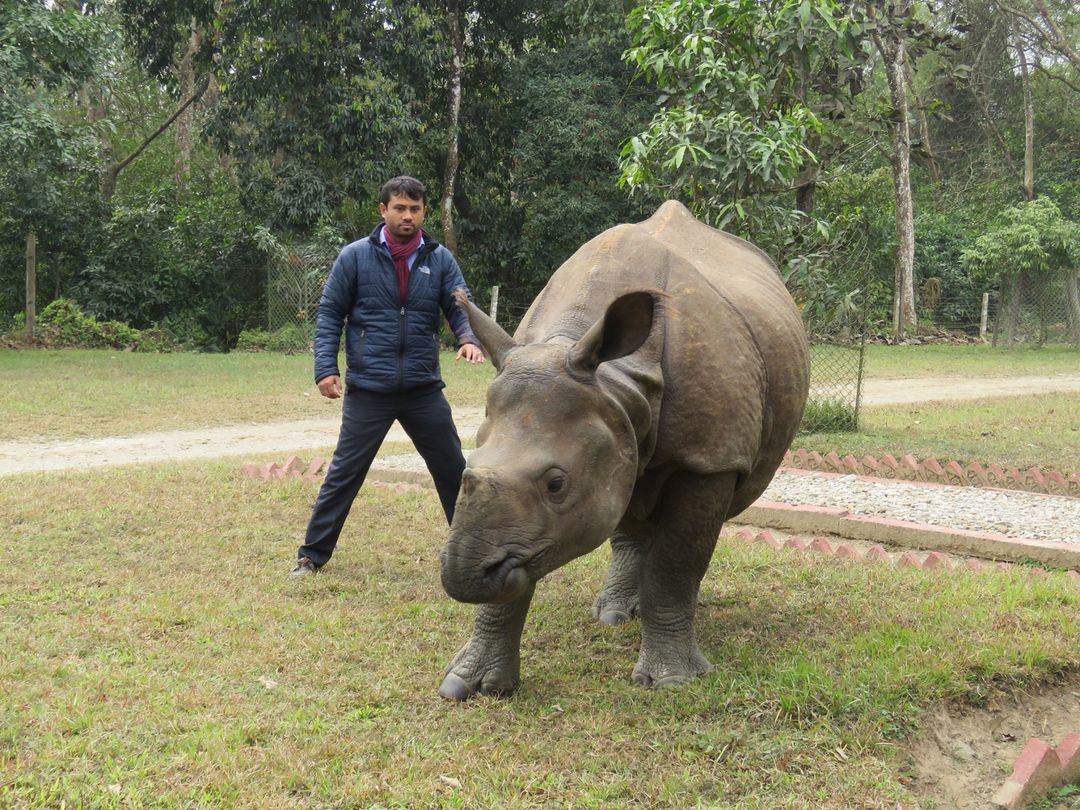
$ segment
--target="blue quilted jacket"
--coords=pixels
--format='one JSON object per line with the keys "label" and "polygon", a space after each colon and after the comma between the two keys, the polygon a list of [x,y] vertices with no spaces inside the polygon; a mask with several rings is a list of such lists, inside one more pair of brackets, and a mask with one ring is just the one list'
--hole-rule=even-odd
{"label": "blue quilted jacket", "polygon": [[444,387],[440,371],[438,334],[441,317],[444,313],[459,343],[479,343],[469,327],[466,313],[457,306],[451,294],[460,287],[469,292],[460,269],[452,254],[424,232],[424,240],[410,273],[405,306],[401,306],[397,276],[388,248],[380,240],[381,223],[371,235],[345,246],[332,267],[318,307],[314,345],[314,374],[316,383],[329,375],[341,375],[337,363],[342,329],[346,331],[346,385],[377,392],[397,393],[428,386]]}

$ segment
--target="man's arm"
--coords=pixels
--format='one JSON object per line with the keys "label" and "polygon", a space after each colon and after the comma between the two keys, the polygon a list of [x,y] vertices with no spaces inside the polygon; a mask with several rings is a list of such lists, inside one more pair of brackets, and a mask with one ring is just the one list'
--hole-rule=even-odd
{"label": "man's arm", "polygon": [[328,398],[339,398],[343,392],[337,363],[341,334],[355,294],[355,274],[348,271],[344,251],[334,263],[321,296],[317,313],[314,346],[314,376],[321,395]]}
{"label": "man's arm", "polygon": [[462,357],[472,363],[484,363],[484,355],[478,339],[472,331],[465,311],[458,306],[453,296],[454,290],[463,289],[470,301],[474,300],[456,260],[451,256],[449,271],[443,274],[441,296],[441,307],[457,339],[459,347],[456,357],[459,361]]}

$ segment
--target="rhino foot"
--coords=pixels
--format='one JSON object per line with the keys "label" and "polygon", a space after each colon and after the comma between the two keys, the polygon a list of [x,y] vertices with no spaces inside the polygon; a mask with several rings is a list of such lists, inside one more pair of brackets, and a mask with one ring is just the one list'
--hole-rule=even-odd
{"label": "rhino foot", "polygon": [[657,688],[672,687],[685,684],[711,671],[713,667],[701,653],[695,650],[687,660],[669,661],[648,659],[643,654],[633,672],[632,679],[636,685]]}
{"label": "rhino foot", "polygon": [[484,655],[483,646],[470,641],[459,653],[448,669],[438,691],[440,696],[446,699],[456,701],[464,701],[477,694],[494,697],[507,697],[514,693],[520,684],[519,669],[500,657]]}
{"label": "rhino foot", "polygon": [[495,697],[507,697],[516,690],[517,685],[500,687],[495,687],[482,682],[478,684],[469,682],[454,672],[448,672],[438,690],[439,696],[452,701],[462,702],[477,694]]}
{"label": "rhino foot", "polygon": [[606,590],[598,596],[591,612],[592,619],[606,625],[615,626],[629,622],[638,615],[638,603],[636,599],[620,599],[611,595]]}

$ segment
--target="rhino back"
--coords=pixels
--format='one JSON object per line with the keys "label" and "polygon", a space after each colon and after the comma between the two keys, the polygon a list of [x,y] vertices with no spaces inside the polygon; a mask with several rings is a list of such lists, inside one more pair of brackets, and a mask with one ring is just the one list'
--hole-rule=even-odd
{"label": "rhino back", "polygon": [[581,337],[617,296],[634,289],[658,289],[666,293],[665,316],[659,319],[648,342],[633,356],[605,365],[606,382],[616,386],[630,382],[649,399],[651,427],[643,468],[678,468],[700,473],[736,471],[742,475],[730,516],[754,501],[767,485],[791,441],[805,405],[808,382],[808,351],[801,317],[771,260],[751,244],[698,222],[681,203],[667,202],[649,219],[639,224],[616,226],[587,243],[558,269],[527,313],[514,337],[518,343],[571,342]]}

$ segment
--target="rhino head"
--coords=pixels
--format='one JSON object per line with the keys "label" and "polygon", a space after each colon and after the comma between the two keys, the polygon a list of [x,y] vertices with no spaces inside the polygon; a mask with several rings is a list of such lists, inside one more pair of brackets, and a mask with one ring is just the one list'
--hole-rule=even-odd
{"label": "rhino head", "polygon": [[517,599],[549,572],[601,545],[612,533],[627,507],[638,473],[638,441],[629,416],[615,395],[597,379],[599,365],[637,352],[650,335],[660,294],[643,291],[622,295],[578,340],[560,339],[542,343],[518,344],[461,293],[457,299],[498,372],[488,391],[486,415],[465,471],[448,542],[441,555],[441,579],[447,594],[460,601],[474,603],[505,603]]}

